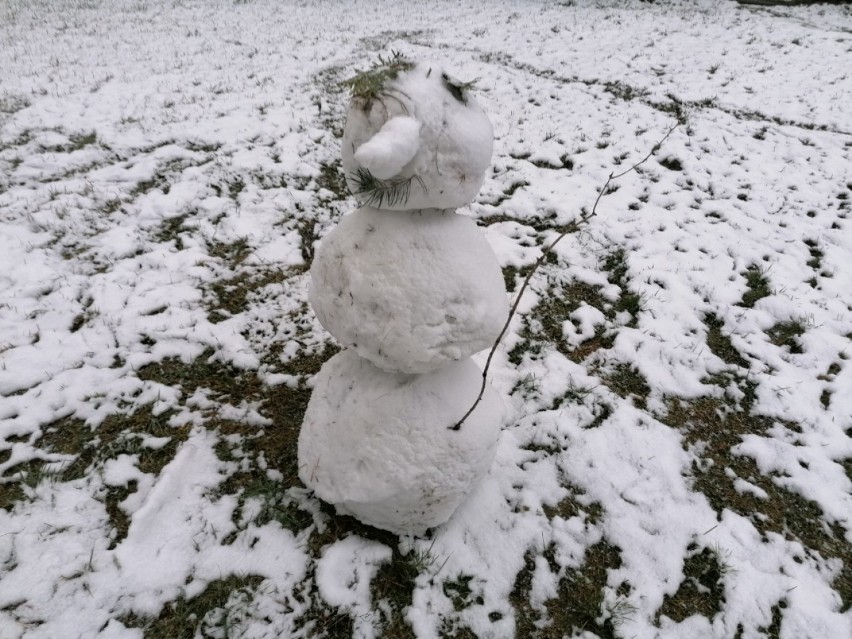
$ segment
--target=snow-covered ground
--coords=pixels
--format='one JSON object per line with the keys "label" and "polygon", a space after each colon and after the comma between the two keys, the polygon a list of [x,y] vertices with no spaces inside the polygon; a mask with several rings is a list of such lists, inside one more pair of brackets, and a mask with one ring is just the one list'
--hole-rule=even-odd
{"label": "snow-covered ground", "polygon": [[[836,638],[852,636],[852,11],[849,4],[755,9],[724,1],[367,2],[8,0],[0,6],[0,637],[443,637]],[[491,368],[492,385],[508,399],[509,415],[490,474],[450,521],[424,538],[400,539],[333,514],[298,483],[295,443],[313,376],[335,349],[307,306],[307,268],[316,243],[356,203],[343,189],[339,166],[345,80],[391,51],[445,61],[460,79],[471,80],[496,129],[493,167],[469,213],[484,229],[514,291],[548,242],[571,230],[534,277]],[[642,160],[677,123],[653,157],[614,182],[587,225],[567,226],[591,207],[606,178]]]}

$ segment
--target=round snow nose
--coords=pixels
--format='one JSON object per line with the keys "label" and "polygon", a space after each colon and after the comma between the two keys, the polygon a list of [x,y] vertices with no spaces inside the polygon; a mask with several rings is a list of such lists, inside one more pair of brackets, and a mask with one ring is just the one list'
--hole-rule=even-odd
{"label": "round snow nose", "polygon": [[376,134],[357,149],[354,156],[355,160],[377,178],[381,180],[389,179],[399,174],[405,165],[413,159],[419,149],[420,143],[420,124],[416,119],[406,116],[397,116],[388,120]]}

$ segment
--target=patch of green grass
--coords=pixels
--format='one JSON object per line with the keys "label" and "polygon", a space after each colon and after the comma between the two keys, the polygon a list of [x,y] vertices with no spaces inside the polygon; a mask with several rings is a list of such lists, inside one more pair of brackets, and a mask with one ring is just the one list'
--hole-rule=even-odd
{"label": "patch of green grass", "polygon": [[221,148],[222,144],[215,142],[206,142],[199,140],[188,140],[184,142],[184,146],[189,150],[194,152],[213,153],[217,151]]}
{"label": "patch of green grass", "polygon": [[[550,638],[545,634],[539,634],[539,628],[541,624],[543,615],[541,611],[533,607],[530,600],[533,584],[532,580],[535,570],[536,564],[535,560],[539,553],[529,549],[524,556],[524,567],[516,576],[513,589],[509,596],[509,600],[515,611],[516,617],[516,637],[521,638],[553,639],[557,637],[556,631],[550,633]],[[562,638],[561,632],[557,638]],[[551,624],[548,628],[553,628]]]}
{"label": "patch of green grass", "polygon": [[238,199],[239,195],[246,187],[246,183],[242,177],[236,175],[228,184],[228,194],[230,198],[235,200]]}
{"label": "patch of green grass", "polygon": [[[353,535],[379,542],[391,548],[392,556],[390,561],[380,566],[370,585],[371,597],[374,605],[375,623],[379,629],[379,635],[385,639],[414,639],[415,635],[405,618],[406,609],[412,605],[415,580],[424,572],[435,572],[440,569],[430,551],[414,550],[404,555],[399,550],[399,537],[391,533],[370,527],[349,516],[337,515],[331,506],[322,502],[321,509],[328,517],[322,530],[315,529],[308,539],[307,550],[314,559],[318,559],[326,546]],[[328,607],[318,595],[314,574],[310,570],[306,586],[308,610],[297,622],[297,628],[310,630],[310,636],[334,638],[352,636],[352,620],[349,615]]]}
{"label": "patch of green grass", "polygon": [[[288,488],[301,485],[298,477],[297,444],[299,431],[311,392],[307,386],[290,387],[268,387],[254,371],[237,369],[216,359],[212,350],[208,350],[189,363],[176,359],[168,359],[139,370],[138,375],[142,379],[180,388],[184,396],[191,396],[197,389],[207,389],[210,400],[238,405],[243,401],[258,403],[260,414],[272,420],[273,424],[265,428],[220,418],[214,409],[207,416],[206,428],[218,432],[221,438],[216,448],[217,455],[225,461],[241,460],[240,469],[228,477],[217,489],[218,494],[238,495],[238,507],[234,513],[235,522],[241,519],[248,500],[259,502],[260,508],[253,521],[259,525],[274,521],[295,532],[303,529],[311,523],[311,517],[284,494]],[[340,349],[327,343],[323,348],[305,352],[287,364],[279,365],[280,372],[307,377],[315,374],[326,360]],[[283,474],[281,480],[270,478],[266,470],[267,466]],[[145,472],[151,472],[146,456],[142,454],[139,467]],[[170,459],[169,455],[152,455],[151,459],[159,458]]]}
{"label": "patch of green grass", "polygon": [[346,200],[350,195],[349,189],[344,175],[341,168],[341,162],[337,160],[332,163],[320,165],[320,174],[316,180],[319,187],[327,190],[334,194],[334,199],[339,200]]}
{"label": "patch of green grass", "polygon": [[[82,453],[63,473],[63,480],[86,473],[91,464],[100,465],[123,454],[138,455],[137,466],[141,472],[156,475],[173,459],[179,446],[189,436],[189,426],[175,427],[168,425],[171,412],[154,415],[149,404],[140,408],[130,415],[111,415],[97,430],[95,439],[86,443]],[[100,497],[104,502],[113,532],[110,541],[110,549],[114,547],[126,537],[130,522],[129,518],[119,506],[120,502],[136,491],[137,487],[135,480],[122,487],[107,487]],[[149,437],[168,438],[168,442],[156,449],[140,445],[142,438]]]}
{"label": "patch of green grass", "polygon": [[508,293],[514,293],[518,284],[518,278],[522,281],[525,279],[534,266],[530,264],[519,268],[512,265],[508,265],[502,268],[504,284]]}
{"label": "patch of green grass", "polygon": [[[507,186],[503,191],[494,201],[490,202],[495,207],[510,199],[518,190],[524,187],[529,186],[529,182],[522,179],[514,180],[509,186]],[[526,220],[519,220],[507,216],[506,220],[494,219],[498,216],[493,216],[490,218],[486,218],[490,221],[483,222],[487,225],[496,221],[505,221],[507,220],[518,221],[522,223],[526,223]]]}
{"label": "patch of green grass", "polygon": [[372,597],[375,605],[381,602],[385,605],[379,608],[380,616],[380,636],[387,639],[414,639],[415,635],[412,628],[405,619],[405,614],[408,607],[412,605],[416,578],[422,573],[435,570],[437,559],[428,551],[412,551],[403,556],[398,549],[398,542],[391,545],[393,552],[391,561],[381,566],[371,585]]}
{"label": "patch of green grass", "polygon": [[[184,170],[199,163],[199,161],[195,161],[188,159],[175,159],[164,162],[160,165],[151,178],[138,182],[134,188],[130,191],[130,196],[135,198],[157,189],[161,190],[164,194],[168,194],[171,188],[171,184],[176,178]],[[172,144],[171,140],[165,144]]]}
{"label": "patch of green grass", "polygon": [[[559,213],[551,209],[545,209],[535,216],[519,218],[507,213],[502,213],[485,216],[479,219],[479,225],[486,226],[503,222],[514,222],[531,228],[540,234],[554,232],[558,234],[575,231],[580,228],[575,221],[565,223],[559,222]],[[490,203],[494,206],[508,198],[519,189],[528,186],[528,182],[513,182],[500,197],[499,201]],[[557,256],[552,252],[547,258],[547,263],[553,264],[558,261]]]}
{"label": "patch of green grass", "polygon": [[484,601],[483,597],[470,587],[474,577],[471,575],[463,575],[463,574],[451,580],[444,581],[442,585],[443,594],[452,602],[454,610],[458,612],[474,605],[483,605]]}
{"label": "patch of green grass", "polygon": [[230,269],[237,272],[231,277],[221,279],[206,285],[211,294],[207,299],[208,319],[215,324],[247,310],[251,298],[267,286],[278,284],[307,271],[313,259],[313,245],[316,238],[316,223],[313,219],[298,219],[288,220],[288,229],[294,226],[301,239],[301,253],[304,263],[281,268],[245,265],[245,261],[251,254],[253,250],[247,238],[239,238],[231,243],[215,242],[208,242],[208,252],[210,256],[222,261]]}
{"label": "patch of green grass", "polygon": [[786,601],[781,600],[771,608],[771,620],[769,625],[765,627],[759,627],[758,631],[765,633],[766,639],[780,639],[780,633],[783,617],[783,611],[787,606]]}
{"label": "patch of green grass", "polygon": [[[771,477],[761,473],[754,458],[733,454],[732,449],[743,441],[743,437],[750,434],[763,435],[774,426],[780,426],[794,433],[802,433],[799,426],[752,413],[751,399],[747,396],[739,407],[724,399],[708,397],[687,401],[674,399],[670,401],[667,415],[661,420],[682,432],[685,447],[699,446],[700,456],[693,464],[691,472],[694,489],[703,493],[719,515],[727,509],[749,520],[761,534],[776,533],[786,538],[799,541],[806,549],[803,557],[793,558],[801,562],[807,557],[838,558],[844,566],[832,584],[843,602],[843,610],[848,610],[852,604],[852,547],[846,542],[842,525],[827,520],[818,504],[782,486]],[[751,491],[738,491],[735,483],[738,478],[750,483],[764,494],[764,499]]]}
{"label": "patch of green grass", "polygon": [[110,215],[116,211],[120,209],[123,203],[120,197],[114,197],[105,201],[101,206],[100,211],[105,215]]}
{"label": "patch of green grass", "polygon": [[541,301],[534,310],[535,316],[541,324],[544,337],[551,343],[562,347],[559,349],[567,354],[571,350],[564,341],[562,325],[572,313],[581,307],[584,302],[599,309],[606,308],[606,303],[601,296],[598,288],[581,282],[576,282],[560,288],[557,295],[549,296]]}
{"label": "patch of green grass", "polygon": [[676,157],[672,156],[668,156],[658,160],[659,164],[670,171],[679,172],[683,171],[683,167],[681,161]]}
{"label": "patch of green grass", "polygon": [[[206,305],[208,310],[208,319],[214,324],[239,314],[247,310],[251,296],[265,287],[285,281],[294,276],[303,273],[307,267],[303,266],[294,266],[284,269],[262,269],[244,270],[234,277],[215,281],[209,285],[209,289],[212,294]],[[246,256],[234,256],[235,261],[241,262]]]}
{"label": "patch of green grass", "polygon": [[801,321],[791,320],[792,321],[779,322],[766,331],[772,344],[781,347],[786,347],[791,354],[800,354],[803,352],[798,337],[805,333],[806,329],[805,325]]}
{"label": "patch of green grass", "polygon": [[184,229],[184,224],[188,216],[186,214],[174,217],[165,219],[162,223],[157,231],[152,235],[152,240],[158,243],[163,243],[174,242],[175,246],[178,250],[183,250],[184,246],[183,241],[181,237],[181,233]]}
{"label": "patch of green grass", "polygon": [[[189,432],[189,427],[173,427],[168,424],[171,412],[154,415],[151,410],[151,405],[146,405],[129,414],[110,415],[96,428],[92,428],[82,421],[74,419],[64,419],[44,427],[42,436],[37,445],[47,451],[77,456],[73,462],[63,467],[60,477],[61,481],[71,481],[86,476],[92,464],[97,465],[123,454],[139,454],[141,472],[158,473],[173,456],[179,442],[185,440]],[[170,442],[160,449],[141,448],[138,438],[143,436],[170,437]]]}
{"label": "patch of green grass", "polygon": [[[227,197],[234,200],[238,199],[239,195],[246,187],[246,182],[244,178],[238,175],[226,179],[218,184],[214,183],[209,185],[217,197]],[[286,187],[286,182],[280,176],[272,177],[264,173],[256,173],[251,176],[257,180],[261,188],[267,188]]]}
{"label": "patch of green grass", "polygon": [[[90,427],[83,419],[63,418],[45,426],[35,445],[43,452],[73,456],[70,461],[60,465],[46,463],[41,460],[32,460],[15,466],[13,470],[18,476],[17,481],[0,485],[0,508],[9,509],[26,498],[26,488],[35,489],[42,481],[69,482],[85,478],[109,460],[125,454],[138,456],[140,471],[157,475],[174,456],[180,443],[188,437],[189,426],[173,427],[167,424],[172,412],[153,415],[151,405],[138,407],[133,413],[109,415],[98,427]],[[125,487],[108,487],[97,497],[103,500],[114,531],[111,543],[113,547],[126,536],[129,520],[117,504],[137,489],[134,482]],[[157,449],[141,446],[141,439],[146,436],[169,438],[169,442]]]}
{"label": "patch of green grass", "polygon": [[835,377],[842,369],[841,363],[834,362],[830,364],[825,374],[818,376],[817,380],[818,379],[822,381],[833,381]]}
{"label": "patch of green grass", "polygon": [[549,160],[545,159],[534,159],[529,162],[534,166],[541,169],[552,170],[557,170],[561,169],[566,168],[563,162],[555,163]]}
{"label": "patch of green grass", "polygon": [[644,103],[664,113],[666,113],[676,118],[679,124],[687,124],[688,120],[687,113],[691,105],[670,93],[667,95],[668,101],[659,101],[643,100]]}
{"label": "patch of green grass", "polygon": [[70,333],[75,333],[79,330],[96,315],[94,312],[86,311],[75,316],[69,328]]}
{"label": "patch of green grass", "polygon": [[121,430],[116,428],[116,421],[109,423],[97,432],[80,419],[63,418],[43,427],[41,436],[37,441],[37,446],[44,451],[69,455],[76,455],[75,460],[64,467],[60,475],[61,480],[70,481],[83,477],[87,468],[94,460],[97,454],[97,447],[102,443],[110,443],[121,434]]}
{"label": "patch of green grass", "polygon": [[66,150],[70,152],[82,149],[87,146],[95,144],[97,141],[97,134],[93,131],[87,133],[77,134],[70,136],[70,144]]}
{"label": "patch of green grass", "polygon": [[575,282],[567,285],[555,286],[550,290],[540,295],[540,301],[526,316],[520,333],[521,341],[508,353],[509,361],[516,365],[521,363],[525,355],[535,355],[541,352],[542,345],[548,343],[574,362],[581,362],[598,349],[611,347],[614,336],[602,325],[593,337],[574,347],[568,345],[563,334],[563,323],[584,303],[601,310],[609,318],[614,318],[614,305],[608,302],[601,296],[599,288],[580,282]]}
{"label": "patch of green grass", "polygon": [[[286,487],[297,482],[296,441],[310,393],[308,387],[290,388],[267,387],[255,372],[236,369],[215,359],[213,350],[207,350],[189,364],[177,359],[168,359],[141,369],[137,372],[141,379],[156,381],[164,385],[180,387],[185,396],[191,396],[198,388],[209,389],[211,400],[239,405],[243,400],[260,402],[259,412],[273,421],[274,425],[258,436],[258,428],[219,420],[212,414],[208,427],[212,429],[221,428],[223,433],[250,435],[243,443],[244,449],[257,454],[263,452],[268,463],[284,474]],[[293,368],[280,371],[292,374],[313,374],[337,347],[329,345],[326,349],[296,361]]]}
{"label": "patch of green grass", "polygon": [[683,567],[684,579],[673,596],[666,595],[662,605],[656,613],[657,624],[661,616],[665,616],[677,622],[681,622],[690,616],[697,614],[711,620],[722,610],[725,603],[723,576],[730,569],[720,549],[706,547],[700,550],[696,544],[692,544],[687,550],[688,554]]}
{"label": "patch of green grass", "polygon": [[617,363],[612,369],[601,376],[603,382],[612,390],[623,398],[631,398],[637,407],[642,409],[646,408],[646,401],[651,390],[645,378],[637,368],[631,365],[623,363]]}
{"label": "patch of green grass", "polygon": [[706,377],[701,380],[702,383],[718,386],[720,389],[727,390],[732,387],[743,394],[738,405],[734,402],[734,407],[747,412],[750,411],[756,399],[756,394],[757,384],[746,376],[734,371],[726,370]]}
{"label": "patch of green grass", "polygon": [[600,427],[613,413],[613,409],[611,405],[607,403],[598,403],[595,407],[595,416],[593,420],[586,428],[590,429]]}
{"label": "patch of green grass", "polygon": [[0,113],[9,114],[13,114],[31,105],[31,101],[27,96],[7,93],[0,97]]}
{"label": "patch of green grass", "polygon": [[765,277],[764,271],[756,265],[751,265],[744,274],[748,290],[744,294],[742,299],[737,305],[748,308],[752,308],[758,300],[770,296],[772,292],[770,288],[769,280]]}
{"label": "patch of green grass", "polygon": [[306,613],[301,616],[296,620],[295,627],[296,631],[309,631],[306,635],[312,639],[342,639],[354,636],[354,619],[349,614],[330,607],[318,601],[315,591],[311,603]]}
{"label": "patch of green grass", "polygon": [[11,471],[7,471],[6,476],[12,476],[17,475],[18,480],[0,483],[0,509],[7,511],[13,510],[16,504],[24,502],[27,498],[27,494],[24,488],[26,486],[34,487],[45,478],[44,473],[44,464],[39,461],[31,461],[15,465]]}
{"label": "patch of green grass", "polygon": [[342,350],[338,345],[330,342],[322,343],[321,348],[310,350],[305,350],[300,353],[298,357],[280,365],[281,372],[297,376],[310,377],[317,373],[320,369],[323,363]]}
{"label": "patch of green grass", "polygon": [[262,577],[254,575],[237,576],[233,575],[210,582],[202,593],[190,599],[182,597],[166,605],[158,617],[151,619],[131,614],[120,620],[129,628],[142,628],[145,639],[193,639],[198,636],[207,637],[229,636],[228,631],[231,619],[227,609],[230,601],[232,607],[240,605],[240,593],[250,599],[263,581]]}
{"label": "patch of green grass", "polygon": [[25,129],[15,138],[4,144],[0,144],[0,151],[2,151],[16,147],[24,146],[33,141],[35,137],[33,129]]}
{"label": "patch of green grass", "polygon": [[93,299],[90,297],[86,297],[80,300],[82,309],[82,312],[75,316],[69,327],[70,333],[75,333],[81,329],[87,323],[97,316],[97,312],[92,309]]}
{"label": "patch of green grass", "polygon": [[471,629],[465,626],[461,626],[455,621],[445,620],[440,630],[440,636],[444,639],[481,639]]}
{"label": "patch of green grass", "polygon": [[577,346],[571,351],[568,357],[573,361],[579,363],[584,361],[592,354],[600,350],[605,350],[611,348],[615,339],[615,332],[606,329],[602,326],[597,328],[594,335]]}
{"label": "patch of green grass", "polygon": [[127,535],[130,523],[130,519],[126,513],[121,509],[120,504],[123,501],[130,495],[136,492],[138,486],[136,480],[131,480],[127,486],[119,487],[107,487],[103,496],[103,500],[112,528],[112,533],[108,550],[114,549]]}
{"label": "patch of green grass", "polygon": [[[566,390],[560,395],[555,397],[547,410],[557,410],[565,404],[584,404],[595,388],[591,388],[577,385],[569,378]],[[554,453],[560,452],[565,449],[554,442],[554,446],[549,449]],[[592,339],[583,343],[583,347],[592,344],[600,344],[596,340]],[[593,410],[597,410],[604,406],[604,403],[600,402],[593,406]],[[572,353],[572,361],[577,355],[577,350]],[[533,450],[535,447],[525,446],[525,449]],[[535,388],[533,393],[524,397],[535,395],[537,388]],[[523,388],[519,385],[518,389]]]}
{"label": "patch of green grass", "polygon": [[648,94],[646,89],[638,89],[620,81],[609,81],[603,83],[604,89],[613,96],[621,100],[630,101],[634,99],[641,98]]}
{"label": "patch of green grass", "polygon": [[711,313],[704,316],[704,323],[708,327],[707,344],[712,353],[727,363],[738,367],[749,368],[749,363],[744,359],[733,345],[729,337],[721,332],[725,323],[714,314]]}
{"label": "patch of green grass", "polygon": [[810,258],[807,264],[808,267],[816,271],[820,270],[824,255],[823,251],[818,248],[819,244],[816,240],[806,239],[804,241],[808,248]]}
{"label": "patch of green grass", "polygon": [[158,172],[152,178],[138,182],[128,194],[133,198],[140,196],[157,189],[161,190],[164,194],[168,194],[170,190],[170,183],[169,179],[164,173]]}
{"label": "patch of green grass", "polygon": [[[365,526],[353,518],[337,515],[328,504],[321,504],[325,523],[321,530],[314,526],[314,518],[286,493],[288,488],[301,486],[298,476],[297,453],[298,434],[311,391],[306,385],[295,388],[265,386],[253,371],[237,370],[215,359],[210,350],[189,363],[174,359],[146,367],[139,372],[141,378],[179,387],[186,396],[201,388],[208,389],[210,399],[237,404],[242,400],[259,402],[259,412],[273,421],[273,425],[263,428],[218,418],[214,410],[206,423],[206,428],[219,432],[220,440],[216,447],[217,456],[226,461],[238,461],[241,467],[217,487],[217,493],[237,495],[238,506],[233,515],[235,523],[240,523],[251,501],[252,522],[258,526],[274,521],[295,532],[308,531],[307,550],[316,561],[327,545],[354,534],[383,543],[394,549],[392,561],[381,567],[372,585],[375,600],[386,602],[376,612],[384,637],[411,638],[413,634],[404,617],[406,607],[411,605],[415,578],[434,564],[428,553],[413,552],[403,557],[398,550],[398,538],[390,533]],[[329,607],[319,597],[313,574],[309,572],[301,597],[307,610],[296,625],[310,637],[350,637],[355,623],[348,613]],[[327,344],[325,348],[295,359],[284,366],[286,373],[311,376],[338,348]],[[268,474],[266,467],[279,471],[283,476],[279,479]]]}
{"label": "patch of green grass", "polygon": [[605,599],[609,571],[621,566],[620,549],[603,540],[587,548],[583,565],[576,569],[560,570],[554,559],[555,548],[552,544],[541,553],[554,573],[562,573],[559,580],[556,597],[545,602],[543,610],[533,607],[530,601],[536,562],[537,552],[530,550],[525,554],[525,566],[517,575],[509,599],[516,612],[516,638],[521,639],[559,639],[585,631],[592,632],[601,639],[615,639],[617,626],[625,611],[607,610]]}
{"label": "patch of green grass", "polygon": [[[222,437],[216,447],[217,456],[224,461],[237,461],[247,456],[251,461],[250,468],[232,473],[217,489],[218,494],[238,495],[237,506],[231,515],[237,531],[232,536],[233,540],[242,528],[239,523],[243,518],[244,510],[249,502],[259,503],[259,507],[250,521],[259,527],[275,520],[283,527],[296,533],[308,527],[313,521],[311,514],[301,509],[297,503],[286,495],[286,489],[299,484],[295,459],[295,444],[294,434],[291,430],[282,437],[264,431],[246,432],[251,430],[238,422],[223,422],[215,423]],[[275,461],[275,466],[283,465],[287,472],[284,480],[271,477],[268,472],[257,463],[261,456],[265,459],[271,455]],[[242,438],[238,444],[234,444],[225,437],[238,433]],[[240,456],[234,455],[239,448]]]}
{"label": "patch of green grass", "polygon": [[637,316],[641,308],[641,296],[630,289],[629,282],[629,269],[626,249],[618,248],[607,255],[603,262],[603,268],[609,273],[608,280],[619,287],[623,291],[613,306],[612,314],[626,312],[631,315],[631,320],[627,323],[627,327],[635,327],[637,322]]}
{"label": "patch of green grass", "polygon": [[598,502],[592,502],[587,505],[580,502],[577,497],[583,494],[582,490],[573,486],[566,486],[570,493],[556,504],[552,506],[545,504],[542,509],[549,520],[558,517],[566,520],[576,517],[583,517],[588,524],[595,525],[600,521],[603,513],[603,506]]}
{"label": "patch of green grass", "polygon": [[235,268],[242,264],[252,251],[252,247],[249,243],[247,238],[241,237],[229,243],[214,241],[208,242],[208,253],[211,257],[222,260],[231,268]]}
{"label": "patch of green grass", "polygon": [[305,271],[313,261],[314,255],[314,243],[317,238],[317,224],[315,220],[304,219],[298,221],[296,227],[300,237],[301,245],[300,249],[305,266]]}
{"label": "patch of green grass", "polygon": [[314,76],[319,90],[314,96],[312,101],[317,110],[320,123],[322,129],[331,132],[332,136],[337,139],[342,138],[345,118],[345,101],[340,94],[347,90],[345,82],[341,81],[341,75],[345,70],[342,66],[332,65],[323,69]]}

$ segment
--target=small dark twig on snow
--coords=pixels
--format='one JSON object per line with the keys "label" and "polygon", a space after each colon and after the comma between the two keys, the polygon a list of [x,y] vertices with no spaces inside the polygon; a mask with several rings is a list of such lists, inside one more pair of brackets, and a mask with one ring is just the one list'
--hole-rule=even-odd
{"label": "small dark twig on snow", "polygon": [[501,331],[490,350],[482,374],[482,383],[477,397],[471,406],[458,422],[448,429],[458,431],[470,415],[474,412],[484,395],[487,385],[487,375],[494,355],[502,339],[507,331],[519,305],[520,301],[534,274],[557,244],[567,235],[577,231],[596,215],[598,205],[602,197],[608,193],[608,189],[612,181],[620,178],[635,170],[651,158],[679,125],[677,122],[667,132],[660,141],[656,143],[647,155],[627,169],[619,173],[611,172],[602,187],[598,192],[595,202],[590,212],[582,214],[579,218],[568,225],[559,236],[543,249],[542,253],[526,276],[514,302],[511,307],[506,321]]}

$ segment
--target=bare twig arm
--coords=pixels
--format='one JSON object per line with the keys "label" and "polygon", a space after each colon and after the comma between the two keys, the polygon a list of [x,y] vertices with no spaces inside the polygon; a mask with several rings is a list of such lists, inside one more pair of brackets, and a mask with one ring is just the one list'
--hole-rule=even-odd
{"label": "bare twig arm", "polygon": [[591,211],[570,224],[558,237],[543,249],[542,253],[526,276],[518,293],[510,309],[506,322],[490,350],[482,374],[482,381],[478,396],[466,413],[449,429],[458,431],[464,423],[477,407],[481,401],[487,387],[487,376],[494,355],[502,339],[507,331],[519,305],[520,301],[534,274],[557,244],[568,234],[575,232],[596,215],[598,205],[612,181],[620,178],[635,170],[651,158],[679,125],[677,122],[667,132],[660,141],[655,144],[647,155],[627,169],[617,174],[611,173],[599,191]]}

